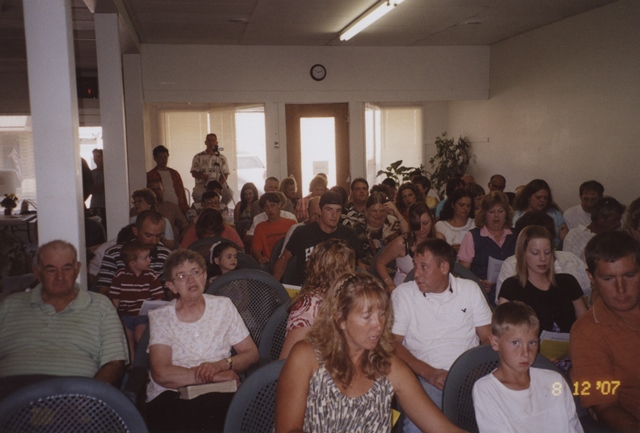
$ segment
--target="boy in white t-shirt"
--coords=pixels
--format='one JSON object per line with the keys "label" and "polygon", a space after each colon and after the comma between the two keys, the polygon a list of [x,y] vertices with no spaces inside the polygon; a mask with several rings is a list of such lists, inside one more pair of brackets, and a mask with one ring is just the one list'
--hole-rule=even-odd
{"label": "boy in white t-shirt", "polygon": [[497,369],[476,382],[473,388],[473,398],[476,417],[480,433],[501,432],[523,433],[527,432],[582,433],[583,430],[578,419],[572,393],[565,379],[558,372],[535,368],[530,368],[537,356],[539,345],[539,322],[532,308],[520,301],[513,301],[498,306],[493,314],[490,340],[492,348],[499,353],[499,363]]}

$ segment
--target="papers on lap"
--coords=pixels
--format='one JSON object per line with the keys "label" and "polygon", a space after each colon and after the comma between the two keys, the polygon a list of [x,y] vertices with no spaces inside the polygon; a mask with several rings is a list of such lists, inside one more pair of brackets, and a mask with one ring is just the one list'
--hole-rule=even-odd
{"label": "papers on lap", "polygon": [[569,333],[560,333],[556,332],[542,331],[540,338],[540,353],[547,358],[551,360],[560,360],[567,357],[569,350]]}
{"label": "papers on lap", "polygon": [[190,400],[202,395],[213,392],[228,393],[232,393],[237,391],[237,384],[235,380],[230,380],[221,382],[192,385],[177,388],[180,395],[180,399]]}
{"label": "papers on lap", "polygon": [[148,312],[158,308],[162,307],[170,303],[168,301],[160,300],[154,300],[146,299],[148,300],[144,300],[143,304],[140,310],[139,315],[148,315]]}

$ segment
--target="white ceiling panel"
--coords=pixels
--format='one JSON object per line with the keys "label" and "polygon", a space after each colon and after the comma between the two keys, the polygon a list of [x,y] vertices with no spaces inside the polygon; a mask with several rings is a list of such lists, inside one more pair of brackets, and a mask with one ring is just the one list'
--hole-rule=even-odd
{"label": "white ceiling panel", "polygon": [[[377,0],[72,0],[72,14],[74,21],[74,38],[82,42],[82,48],[76,57],[83,56],[87,58],[75,60],[84,67],[95,60],[94,37],[93,10],[110,10],[122,3],[142,43],[155,44],[281,45],[292,46],[423,46],[488,45],[618,0],[406,0],[378,22],[347,42],[339,41],[338,36],[341,31],[375,4]],[[24,58],[24,28],[22,14],[22,0],[0,0],[0,64]]]}

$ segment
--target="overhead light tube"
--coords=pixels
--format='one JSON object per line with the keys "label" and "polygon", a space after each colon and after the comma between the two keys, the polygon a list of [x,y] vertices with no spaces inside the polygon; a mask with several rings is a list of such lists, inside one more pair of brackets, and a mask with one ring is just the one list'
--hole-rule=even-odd
{"label": "overhead light tube", "polygon": [[389,12],[396,6],[405,0],[385,0],[380,3],[369,10],[350,25],[340,35],[340,41],[347,41]]}

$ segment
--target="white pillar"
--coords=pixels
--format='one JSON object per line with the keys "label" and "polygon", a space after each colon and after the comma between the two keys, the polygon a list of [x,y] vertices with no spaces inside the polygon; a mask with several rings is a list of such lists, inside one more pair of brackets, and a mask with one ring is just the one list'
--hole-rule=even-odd
{"label": "white pillar", "polygon": [[122,60],[118,29],[118,16],[114,14],[105,14],[95,13],[96,43],[101,121],[103,131],[106,211],[107,219],[107,235],[109,239],[115,238],[120,229],[129,224],[129,215],[130,201],[127,162],[127,153],[123,87]]}
{"label": "white pillar", "polygon": [[[32,119],[38,212],[38,235],[40,245],[57,238],[71,242],[78,248],[79,258],[85,265],[84,207],[82,193],[82,175],[80,159],[78,128],[78,109],[70,0],[23,0],[30,101]],[[81,272],[81,281],[86,288],[86,273]]]}
{"label": "white pillar", "polygon": [[349,136],[350,158],[350,180],[360,177],[367,178],[366,165],[366,147],[365,124],[365,104],[361,102],[351,102],[349,105]]}
{"label": "white pillar", "polygon": [[152,149],[148,149],[145,144],[144,127],[144,106],[142,76],[142,70],[140,54],[124,54],[123,58],[125,98],[126,127],[129,182],[132,190],[146,187],[146,158],[152,158]]}

